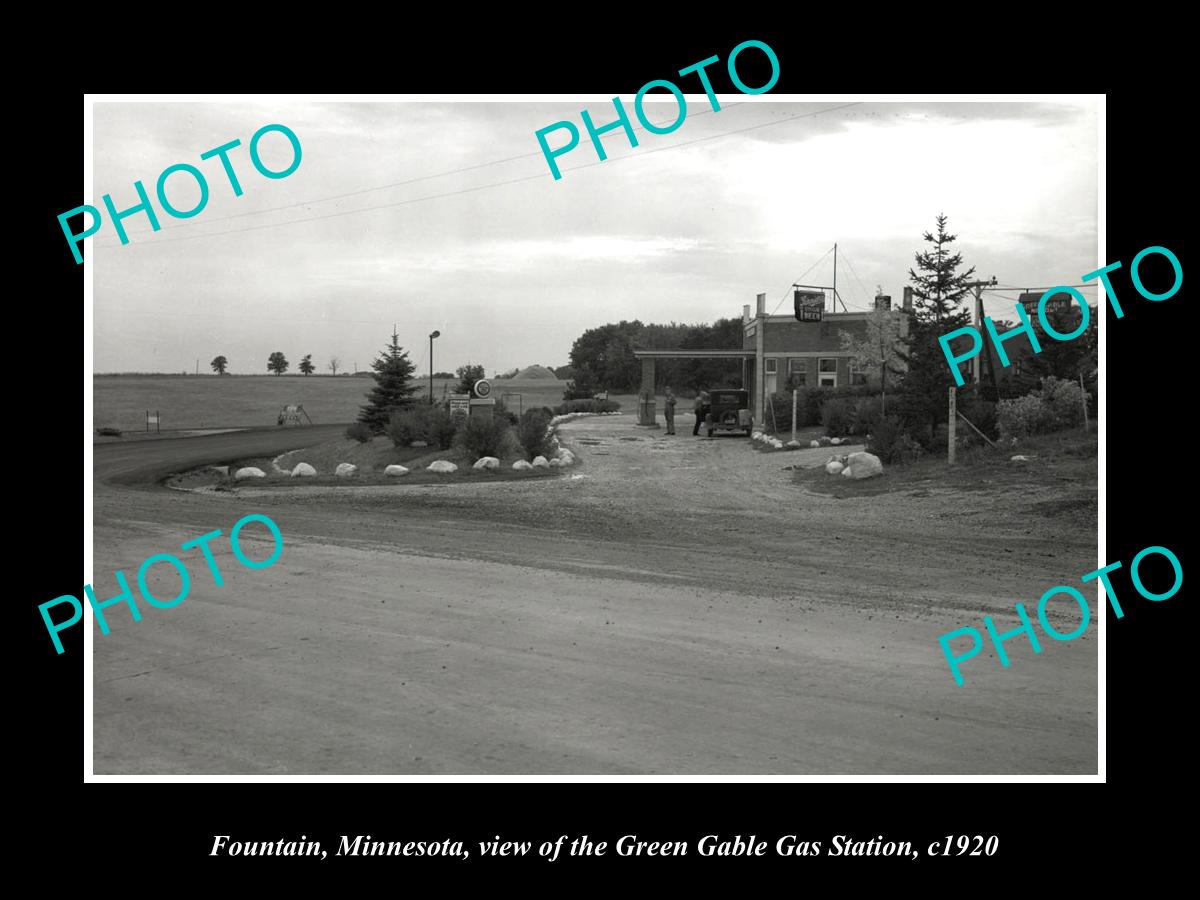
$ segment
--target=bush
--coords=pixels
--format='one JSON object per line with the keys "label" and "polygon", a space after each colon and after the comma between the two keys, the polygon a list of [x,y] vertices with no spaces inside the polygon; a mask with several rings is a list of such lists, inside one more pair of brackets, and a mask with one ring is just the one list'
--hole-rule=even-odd
{"label": "bush", "polygon": [[847,398],[835,399],[831,398],[826,400],[822,408],[821,421],[830,437],[839,437],[849,433],[854,420],[854,406],[853,401]]}
{"label": "bush", "polygon": [[458,431],[457,440],[472,462],[484,456],[500,457],[505,439],[510,427],[506,419],[486,416],[470,416]]}
{"label": "bush", "polygon": [[1051,430],[1051,419],[1048,411],[1040,396],[1035,391],[1023,397],[1001,400],[997,406],[997,415],[1001,439],[1008,441],[1021,438]]}
{"label": "bush", "polygon": [[858,435],[870,434],[874,426],[882,416],[882,400],[878,397],[863,397],[855,404],[853,419],[851,424],[850,433]]}
{"label": "bush", "polygon": [[369,442],[373,439],[374,434],[370,426],[365,423],[357,422],[347,427],[345,432],[345,436],[350,439],[363,443]]}
{"label": "bush", "polygon": [[427,444],[440,450],[447,450],[451,448],[460,426],[461,419],[457,419],[451,415],[449,409],[443,406],[436,406],[430,410],[426,439]]}
{"label": "bush", "polygon": [[1083,422],[1083,408],[1084,396],[1079,384],[1071,380],[1059,379],[1053,376],[1048,376],[1042,380],[1041,389],[1037,392],[1041,398],[1053,431],[1080,426]]}
{"label": "bush", "polygon": [[505,421],[511,426],[515,426],[519,423],[518,415],[510,410],[501,398],[497,398],[496,402],[493,408],[493,416],[501,419]]}
{"label": "bush", "polygon": [[[963,404],[959,408],[968,421],[985,434],[994,439],[997,435],[997,403],[988,400],[976,399]],[[964,429],[973,435],[969,428]]]}
{"label": "bush", "polygon": [[562,415],[571,413],[582,412],[594,413],[615,412],[620,409],[620,402],[609,400],[602,401],[588,398],[590,399],[570,399],[555,407],[553,411],[555,415]]}
{"label": "bush", "polygon": [[526,454],[527,458],[531,460],[540,455],[549,456],[551,451],[551,440],[549,432],[550,415],[541,409],[534,409],[526,410],[520,418],[517,427],[517,439]]}
{"label": "bush", "polygon": [[901,419],[896,415],[881,416],[874,426],[867,451],[877,456],[882,462],[890,464],[916,462],[927,452],[922,443],[905,429]]}
{"label": "bush", "polygon": [[409,446],[415,441],[428,441],[430,419],[434,408],[424,404],[417,404],[407,408],[393,412],[385,428],[385,433],[397,448]]}

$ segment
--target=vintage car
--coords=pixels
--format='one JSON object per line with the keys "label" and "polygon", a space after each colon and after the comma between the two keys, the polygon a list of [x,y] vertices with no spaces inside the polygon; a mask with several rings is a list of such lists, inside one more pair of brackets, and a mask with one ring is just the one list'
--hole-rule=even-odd
{"label": "vintage car", "polygon": [[752,432],[752,422],[749,406],[749,391],[742,389],[717,389],[709,392],[709,411],[706,421],[707,434],[710,438],[716,431],[743,431],[748,437]]}

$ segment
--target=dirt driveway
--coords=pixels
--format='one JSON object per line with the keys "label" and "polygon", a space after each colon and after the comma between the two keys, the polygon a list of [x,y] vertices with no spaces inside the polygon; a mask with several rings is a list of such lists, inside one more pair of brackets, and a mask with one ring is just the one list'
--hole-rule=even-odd
{"label": "dirt driveway", "polygon": [[745,438],[702,439],[639,428],[623,416],[575,420],[561,429],[582,462],[559,479],[443,486],[259,489],[218,496],[108,485],[97,454],[95,579],[111,586],[113,569],[135,570],[140,560],[254,511],[271,515],[286,537],[282,559],[268,571],[237,567],[225,543],[217,554],[227,586],[196,576],[187,602],[95,635],[95,763],[97,773],[1085,773],[1096,772],[1097,626],[1073,643],[1044,642],[1039,656],[1024,642],[1010,642],[1010,669],[985,652],[966,667],[967,685],[956,688],[936,643],[940,634],[993,613],[999,625],[1016,624],[1012,605],[1094,568],[1095,536],[1032,512],[1048,498],[904,492],[841,500],[804,491],[784,466],[822,464],[831,450],[757,453]]}

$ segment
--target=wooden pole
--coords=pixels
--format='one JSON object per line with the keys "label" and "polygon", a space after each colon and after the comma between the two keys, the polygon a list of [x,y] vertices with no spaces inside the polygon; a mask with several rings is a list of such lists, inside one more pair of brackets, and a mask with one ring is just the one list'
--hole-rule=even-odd
{"label": "wooden pole", "polygon": [[950,465],[955,465],[956,449],[956,421],[957,417],[956,404],[956,390],[954,386],[950,386],[948,390],[949,413],[948,424],[948,460]]}
{"label": "wooden pole", "polygon": [[792,433],[791,437],[792,441],[797,441],[797,402],[798,392],[796,388],[793,388],[792,395]]}

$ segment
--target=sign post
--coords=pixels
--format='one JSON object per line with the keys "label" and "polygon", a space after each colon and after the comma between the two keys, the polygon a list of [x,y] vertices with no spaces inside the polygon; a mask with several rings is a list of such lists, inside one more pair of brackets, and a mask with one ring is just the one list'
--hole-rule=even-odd
{"label": "sign post", "polygon": [[948,388],[949,415],[948,426],[948,461],[950,465],[955,465],[956,449],[956,420],[957,416],[956,403],[956,389],[953,385]]}
{"label": "sign post", "polygon": [[146,431],[149,432],[151,423],[155,426],[156,433],[160,433],[160,415],[158,411],[156,411],[152,414],[148,411],[146,411]]}
{"label": "sign post", "polygon": [[797,437],[797,404],[798,390],[793,387],[792,396],[792,441],[796,441]]}

